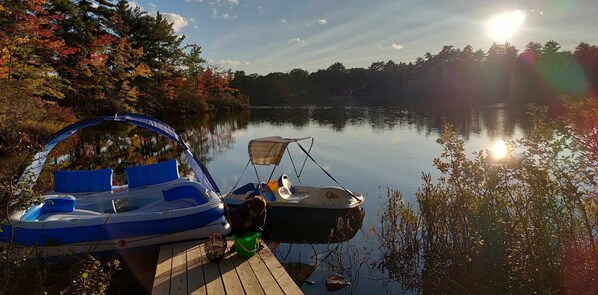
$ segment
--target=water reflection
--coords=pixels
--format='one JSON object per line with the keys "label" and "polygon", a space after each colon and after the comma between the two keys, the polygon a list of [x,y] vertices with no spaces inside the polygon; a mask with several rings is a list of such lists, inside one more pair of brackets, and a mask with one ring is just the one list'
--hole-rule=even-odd
{"label": "water reflection", "polygon": [[[357,244],[350,241],[333,244],[269,244],[272,251],[296,284],[301,287],[302,291],[307,294],[322,294],[324,289],[330,291],[345,288],[345,294],[361,294],[356,291],[360,283],[361,275],[363,271],[368,271],[368,264],[370,260],[372,252],[364,252],[363,248]],[[329,279],[337,277],[336,284]]]}
{"label": "water reflection", "polygon": [[507,147],[505,143],[502,139],[499,139],[493,144],[491,149],[491,153],[494,158],[498,160],[502,159],[506,157],[508,153]]}
{"label": "water reflection", "polygon": [[[51,172],[56,169],[97,169],[105,167],[110,167],[114,170],[113,181],[115,185],[127,183],[124,172],[126,166],[130,166],[153,163],[181,157],[183,151],[169,140],[156,133],[132,125],[112,122],[84,129],[57,145],[50,155],[46,166],[40,178],[40,184],[51,184]],[[234,143],[233,133],[237,130],[244,128],[249,124],[249,111],[223,116],[210,115],[184,118],[167,117],[162,119],[177,130],[190,145],[196,156],[204,163],[211,161],[215,156],[228,150]],[[180,161],[181,175],[188,175],[191,171],[184,161]]]}
{"label": "water reflection", "polygon": [[277,242],[290,243],[326,244],[331,243],[338,243],[351,240],[362,227],[365,212],[362,208],[356,207],[337,215],[336,220],[331,219],[331,222],[318,224],[302,222],[292,223],[289,222],[281,223],[276,220],[267,220],[262,237],[268,240]]}
{"label": "water reflection", "polygon": [[335,131],[342,131],[348,126],[359,126],[368,125],[375,130],[390,130],[400,126],[410,126],[414,128],[420,133],[427,135],[437,135],[446,123],[453,124],[458,132],[467,140],[471,134],[479,134],[483,129],[491,137],[500,137],[513,135],[517,127],[521,127],[525,130],[529,129],[529,124],[526,118],[526,110],[500,105],[478,108],[471,106],[458,105],[453,107],[408,108],[396,106],[384,107],[362,107],[348,106],[326,107],[298,107],[294,108],[268,107],[255,108],[251,110],[251,123],[268,123],[278,125],[288,124],[298,127],[304,127],[313,122],[324,128],[329,128]]}

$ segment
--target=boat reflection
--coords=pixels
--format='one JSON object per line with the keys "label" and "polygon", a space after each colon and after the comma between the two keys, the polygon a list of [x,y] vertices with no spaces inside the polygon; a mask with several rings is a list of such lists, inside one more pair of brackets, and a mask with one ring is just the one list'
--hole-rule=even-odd
{"label": "boat reflection", "polygon": [[265,240],[283,243],[304,244],[319,244],[338,243],[347,241],[353,238],[362,226],[365,213],[362,208],[357,207],[345,210],[335,216],[327,218],[316,218],[320,221],[326,221],[317,223],[306,221],[310,218],[302,218],[296,222],[289,219],[284,220],[284,222],[268,217],[266,223],[262,236]]}

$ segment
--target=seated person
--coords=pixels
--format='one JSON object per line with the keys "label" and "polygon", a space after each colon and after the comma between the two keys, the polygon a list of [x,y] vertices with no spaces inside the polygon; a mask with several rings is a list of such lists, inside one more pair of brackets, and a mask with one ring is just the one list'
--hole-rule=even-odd
{"label": "seated person", "polygon": [[231,224],[233,234],[237,236],[244,236],[248,232],[262,232],[266,217],[266,208],[267,204],[264,198],[257,196],[242,205],[236,210],[236,214],[232,217]]}

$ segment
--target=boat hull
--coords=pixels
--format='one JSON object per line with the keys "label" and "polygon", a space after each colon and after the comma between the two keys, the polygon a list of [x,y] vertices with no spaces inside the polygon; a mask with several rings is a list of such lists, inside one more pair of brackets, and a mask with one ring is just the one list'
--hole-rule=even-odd
{"label": "boat hull", "polygon": [[[307,207],[285,206],[268,203],[265,226],[262,235],[264,239],[288,243],[335,243],[347,241],[353,238],[361,228],[364,216],[364,210],[357,206],[349,208],[334,208],[336,209]],[[238,204],[229,205],[230,216],[234,216]]]}
{"label": "boat hull", "polygon": [[[204,239],[217,232],[223,235],[230,233],[230,226],[224,217],[222,217],[202,227],[183,231],[160,234],[140,236],[135,236],[119,239],[113,239],[98,241],[92,241],[59,245],[39,245],[27,246],[20,244],[14,244],[11,254],[20,257],[46,257],[85,253],[92,253],[130,249],[188,240]],[[8,244],[6,242],[2,241],[0,245],[5,248]]]}
{"label": "boat hull", "polygon": [[[11,240],[14,248],[49,256],[73,253],[98,252],[146,246],[183,240],[208,238],[211,234],[218,232],[223,235],[230,233],[230,226],[224,215],[224,206],[218,198],[214,198],[206,204],[175,209],[166,207],[158,211],[119,213],[91,213],[87,210],[76,210],[67,214],[55,213],[42,220],[27,220],[22,217],[32,210],[17,212],[12,215],[11,222],[12,228],[7,224],[2,225],[0,241],[6,246]],[[174,203],[163,202],[169,205]]]}

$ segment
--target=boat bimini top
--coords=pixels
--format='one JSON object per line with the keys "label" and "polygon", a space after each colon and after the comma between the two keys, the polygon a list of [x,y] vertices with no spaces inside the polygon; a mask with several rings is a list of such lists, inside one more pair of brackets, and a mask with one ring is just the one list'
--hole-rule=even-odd
{"label": "boat bimini top", "polygon": [[[304,167],[308,157],[312,158],[309,154],[313,145],[314,141],[313,137],[295,138],[285,138],[278,136],[270,136],[251,140],[248,145],[249,161],[246,165],[253,164],[255,170],[255,165],[275,165],[270,175],[271,178],[276,168],[280,163],[290,143],[295,143],[306,153],[306,157],[303,161],[303,163],[299,171],[297,171],[295,164],[290,153],[288,153],[296,175],[299,178]],[[308,149],[303,148],[299,142],[299,141],[310,139],[312,140]],[[256,174],[259,182],[259,176],[256,169]]]}
{"label": "boat bimini top", "polygon": [[42,149],[34,155],[30,165],[26,167],[22,173],[18,183],[24,185],[29,188],[34,185],[46,161],[48,155],[56,145],[78,131],[79,130],[105,122],[123,122],[138,126],[155,132],[163,136],[172,140],[183,148],[187,162],[191,168],[195,175],[196,180],[202,184],[207,188],[219,193],[218,187],[211,176],[206,169],[193,153],[190,146],[183,140],[175,130],[166,124],[156,119],[144,115],[127,113],[129,114],[121,114],[102,116],[78,122],[64,128],[53,135],[45,144]]}

